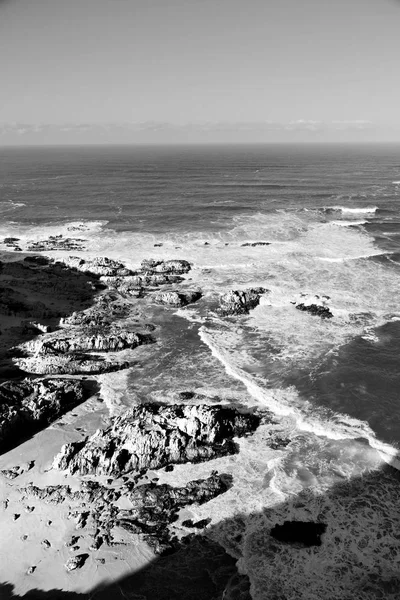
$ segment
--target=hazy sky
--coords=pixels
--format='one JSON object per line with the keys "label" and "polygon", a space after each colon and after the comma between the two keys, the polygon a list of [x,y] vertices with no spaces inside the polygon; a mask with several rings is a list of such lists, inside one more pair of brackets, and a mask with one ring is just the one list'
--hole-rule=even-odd
{"label": "hazy sky", "polygon": [[0,123],[111,123],[129,121],[165,121],[181,124],[188,122],[221,121],[239,122],[309,120],[365,120],[380,124],[400,124],[400,2],[393,0],[0,0]]}

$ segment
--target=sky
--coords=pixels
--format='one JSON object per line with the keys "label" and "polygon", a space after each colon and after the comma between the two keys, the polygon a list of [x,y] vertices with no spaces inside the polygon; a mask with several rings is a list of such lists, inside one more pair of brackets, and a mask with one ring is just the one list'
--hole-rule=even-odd
{"label": "sky", "polygon": [[162,123],[172,137],[189,126],[193,134],[196,126],[203,136],[205,125],[225,123],[239,135],[244,123],[257,132],[259,122],[274,124],[274,131],[301,131],[307,135],[332,136],[334,131],[347,131],[352,136],[400,138],[400,0],[0,0],[0,127],[8,126],[6,135],[33,136],[32,129],[36,125],[36,137],[43,134],[38,126],[53,124],[53,136],[61,136],[61,125],[95,124],[99,126],[114,124]]}

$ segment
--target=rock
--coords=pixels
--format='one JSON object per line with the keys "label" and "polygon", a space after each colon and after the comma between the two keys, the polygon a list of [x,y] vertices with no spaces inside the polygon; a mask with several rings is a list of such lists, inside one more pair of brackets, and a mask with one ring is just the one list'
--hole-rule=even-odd
{"label": "rock", "polygon": [[329,308],[322,306],[314,305],[316,304],[306,305],[301,303],[296,305],[296,309],[310,313],[310,314],[319,316],[322,318],[331,318],[334,316],[333,315]]}
{"label": "rock", "polygon": [[107,429],[99,430],[92,436],[81,442],[75,442],[64,445],[54,461],[54,468],[80,474],[114,475],[119,476],[132,471],[151,468],[156,469],[172,463],[197,462],[236,452],[236,446],[231,439],[235,436],[241,436],[256,429],[260,421],[258,416],[250,414],[241,414],[237,410],[219,405],[185,405],[163,406],[152,404],[147,404],[134,407],[112,421],[112,425]]}
{"label": "rock", "polygon": [[20,238],[12,237],[7,237],[3,239],[3,243],[7,245],[9,244],[13,245],[17,242],[20,241]]}
{"label": "rock", "polygon": [[72,537],[69,541],[65,543],[65,546],[70,548],[76,545],[78,541],[80,538],[80,536],[72,536]]}
{"label": "rock", "polygon": [[232,486],[232,477],[228,475],[220,475],[214,473],[208,478],[203,480],[191,481],[184,487],[174,487],[166,484],[158,485],[150,483],[136,487],[128,496],[129,500],[133,507],[128,511],[122,511],[117,515],[116,524],[125,528],[139,528],[145,535],[147,541],[157,553],[161,553],[170,548],[171,540],[167,525],[177,520],[179,510],[186,505],[194,503],[203,504],[227,491]]}
{"label": "rock", "polygon": [[76,238],[64,238],[62,234],[55,236],[49,236],[49,238],[45,240],[31,242],[27,242],[26,251],[43,252],[62,250],[65,251],[84,250],[85,248],[83,244],[87,240]]}
{"label": "rock", "polygon": [[268,292],[268,290],[259,286],[258,288],[250,288],[242,290],[231,290],[223,295],[221,296],[219,313],[224,316],[231,316],[235,315],[248,314],[250,310],[256,307],[260,302],[260,297],[264,294]]}
{"label": "rock", "polygon": [[327,530],[327,525],[323,523],[319,523],[298,521],[286,521],[281,525],[276,525],[271,531],[271,536],[278,540],[286,543],[297,544],[308,547],[313,546],[319,546],[322,544],[321,539],[321,535]]}
{"label": "rock", "polygon": [[38,379],[25,379],[17,381],[7,381],[0,384],[0,453],[16,445],[20,439],[39,430],[54,421],[70,409],[84,401],[90,395],[79,381],[64,379]]}
{"label": "rock", "polygon": [[49,540],[46,539],[42,541],[42,546],[46,549],[50,548],[51,546],[51,542],[50,544]]}
{"label": "rock", "polygon": [[24,344],[20,345],[21,349],[33,354],[48,355],[87,352],[93,351],[102,352],[113,352],[126,349],[132,349],[143,344],[151,343],[152,339],[149,335],[141,334],[131,331],[112,327],[107,329],[103,328],[73,329],[65,331],[59,331],[43,336],[34,339]]}
{"label": "rock", "polygon": [[30,566],[27,570],[27,575],[33,574],[37,567],[34,565]]}
{"label": "rock", "polygon": [[193,520],[186,520],[182,522],[183,527],[192,528],[202,529],[205,528],[208,524],[212,523],[210,518],[206,518],[198,521],[196,522],[191,521]]}
{"label": "rock", "polygon": [[85,273],[91,273],[100,276],[125,276],[135,274],[132,270],[126,268],[122,262],[105,257],[96,257],[90,260],[88,260],[75,256],[71,256],[62,262],[71,268],[73,268]]}
{"label": "rock", "polygon": [[332,318],[333,315],[327,304],[330,298],[327,296],[300,294],[298,298],[292,302],[295,306],[296,309],[306,312],[308,312],[313,315],[319,316],[322,318]]}
{"label": "rock", "polygon": [[191,265],[188,261],[184,260],[157,260],[150,259],[142,261],[141,265],[141,269],[143,273],[149,274],[153,273],[176,274],[185,274],[191,270]]}
{"label": "rock", "polygon": [[94,355],[78,353],[64,356],[56,356],[52,355],[46,356],[39,356],[24,358],[14,358],[13,362],[26,372],[41,375],[56,375],[97,374],[113,372],[128,368],[131,364],[127,361],[121,362],[105,360],[104,358]]}
{"label": "rock", "polygon": [[259,242],[247,242],[240,245],[243,247],[250,247],[265,246],[269,246],[271,242],[267,242],[261,241]]}
{"label": "rock", "polygon": [[153,295],[153,300],[158,303],[174,307],[182,307],[197,301],[202,297],[202,293],[198,290],[194,290],[176,291],[174,290],[172,291],[159,292]]}
{"label": "rock", "polygon": [[13,521],[15,521],[19,519],[21,515],[17,513],[16,512],[13,516]]}
{"label": "rock", "polygon": [[81,554],[70,558],[65,565],[66,570],[69,572],[79,569],[83,567],[86,561],[89,556],[88,554]]}

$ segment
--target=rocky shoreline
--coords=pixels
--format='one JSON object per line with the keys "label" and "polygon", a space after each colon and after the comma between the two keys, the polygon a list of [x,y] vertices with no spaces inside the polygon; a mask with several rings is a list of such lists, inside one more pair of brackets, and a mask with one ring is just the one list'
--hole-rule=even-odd
{"label": "rocky shoreline", "polygon": [[[69,537],[61,541],[69,554],[63,566],[70,576],[85,569],[92,559],[106,565],[107,559],[97,555],[101,548],[133,547],[139,539],[158,555],[181,553],[184,540],[191,545],[195,529],[202,545],[213,546],[214,555],[226,553],[206,536],[209,520],[180,519],[179,529],[173,529],[181,511],[193,504],[201,505],[227,492],[235,484],[233,475],[212,471],[208,477],[191,480],[183,487],[159,482],[154,473],[174,471],[175,465],[191,465],[238,453],[240,439],[254,433],[260,425],[272,422],[266,413],[244,412],[221,403],[205,404],[191,392],[181,393],[181,403],[173,405],[149,402],[138,405],[109,420],[92,435],[65,443],[55,455],[47,471],[67,478],[69,483],[35,484],[35,460],[29,468],[17,464],[0,472],[0,478],[7,482],[2,515],[7,523],[18,522],[22,513],[46,512],[45,506],[58,506],[64,522],[74,524],[65,528]],[[0,262],[0,312],[3,316],[0,329],[0,454],[8,451],[86,401],[98,391],[97,376],[129,368],[138,348],[157,343],[158,327],[147,320],[153,306],[175,309],[200,301],[203,296],[201,288],[188,288],[185,277],[193,267],[185,260],[144,260],[137,270],[127,269],[123,263],[104,257],[89,259],[73,256],[56,260],[41,254]],[[242,317],[258,306],[269,290],[258,287],[229,291],[219,297],[216,312],[220,318]],[[79,250],[84,240],[72,241],[57,236],[31,245],[30,251]],[[297,302],[295,308],[325,318],[334,316],[324,304]],[[61,550],[46,538],[40,544],[48,552]],[[25,574],[38,576],[41,567],[32,561]],[[22,487],[19,481],[28,471],[32,480]],[[248,598],[248,582],[242,599]],[[16,245],[18,240],[12,239],[8,245]],[[250,245],[268,245],[266,241]]]}

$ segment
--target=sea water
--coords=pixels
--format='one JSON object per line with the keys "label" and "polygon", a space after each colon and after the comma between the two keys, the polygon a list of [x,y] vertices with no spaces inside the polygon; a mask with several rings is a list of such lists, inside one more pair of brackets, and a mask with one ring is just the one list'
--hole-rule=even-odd
{"label": "sea water", "polygon": [[[209,474],[211,467],[233,474],[234,485],[227,493],[192,511],[195,518],[212,518],[211,534],[239,559],[240,570],[250,576],[253,599],[397,598],[400,554],[398,504],[399,485],[394,471],[387,473],[387,464],[399,470],[400,414],[400,148],[393,146],[215,146],[211,147],[132,147],[8,148],[0,149],[0,238],[15,236],[23,243],[57,234],[86,240],[84,254],[122,259],[130,267],[138,266],[143,258],[190,260],[193,267],[182,287],[201,287],[203,300],[181,310],[153,308],[152,319],[159,325],[157,345],[145,348],[131,369],[101,377],[104,397],[112,415],[135,403],[147,401],[180,402],[180,391],[195,391],[207,403],[222,402],[250,410],[270,411],[275,424],[261,426],[253,436],[240,441],[239,454],[203,464],[177,467],[165,480],[177,484]],[[276,545],[268,533],[274,524],[292,519],[322,521],[329,525],[321,548],[309,550]],[[259,285],[269,290],[249,316],[222,319],[214,312],[220,294],[230,289],[240,289]],[[324,319],[294,309],[300,294],[326,296],[333,319]],[[254,242],[269,242],[259,246],[243,245]],[[271,445],[271,438],[287,442]]]}

